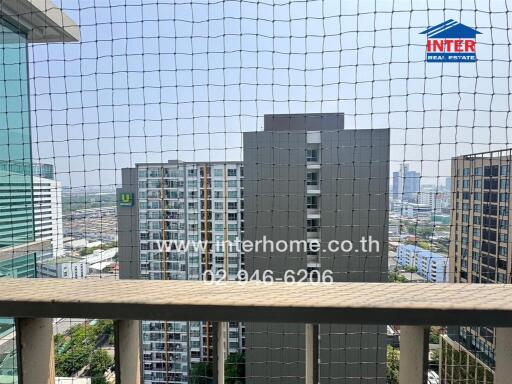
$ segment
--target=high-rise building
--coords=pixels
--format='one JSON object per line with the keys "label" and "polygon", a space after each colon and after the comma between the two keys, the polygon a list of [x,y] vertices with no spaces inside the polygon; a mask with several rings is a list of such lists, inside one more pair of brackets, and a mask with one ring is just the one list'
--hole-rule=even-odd
{"label": "high-rise building", "polygon": [[[284,241],[306,240],[308,244],[306,252],[267,253],[261,248],[245,254],[246,269],[250,275],[257,271],[272,270],[275,278],[282,278],[287,271],[299,276],[302,270],[312,277],[330,270],[336,282],[375,282],[387,280],[387,250],[389,183],[389,130],[373,130],[367,129],[345,130],[343,113],[324,114],[264,115],[264,131],[244,133],[245,239],[257,242],[265,238],[275,242]],[[335,378],[337,383],[364,383],[366,378],[372,378],[372,383],[386,383],[386,356],[385,327],[353,325],[323,325],[319,327],[320,378],[323,383]],[[248,323],[246,327],[246,383],[296,383],[305,375],[304,358],[304,325]],[[323,252],[313,247],[313,243],[320,244],[320,249],[327,251],[330,241],[350,241],[357,246],[362,238],[371,238],[379,243],[379,249],[344,252],[340,250]]]}
{"label": "high-rise building", "polygon": [[402,163],[400,166],[399,172],[393,172],[392,189],[392,196],[394,200],[401,200],[413,202],[416,202],[418,195],[420,192],[420,184],[421,176],[418,172],[410,170],[410,167],[408,163]]}
{"label": "high-rise building", "polygon": [[[62,202],[62,190],[61,183],[56,180],[54,175],[53,166],[49,164],[34,164],[33,189],[34,221],[35,227],[35,238],[39,240],[46,240],[51,241],[52,258],[55,258],[64,256],[63,229]],[[43,170],[43,172],[38,172],[38,170]]]}
{"label": "high-rise building", "polygon": [[392,196],[393,200],[397,200],[401,199],[400,188],[401,183],[400,182],[400,172],[393,172],[392,179]]}
{"label": "high-rise building", "polygon": [[421,175],[415,171],[411,171],[407,170],[403,175],[403,200],[410,201],[416,201],[419,193],[420,193],[420,185]]}
{"label": "high-rise building", "polygon": [[[139,164],[134,168],[122,169],[123,186],[118,190],[118,226],[120,277],[129,278],[175,280],[200,280],[209,278],[208,271],[217,275],[225,270],[227,279],[234,280],[243,265],[243,254],[229,247],[220,248],[215,245],[229,240],[233,242],[243,237],[244,228],[243,205],[243,168],[241,162],[192,162],[171,161],[160,164]],[[207,322],[152,322],[143,322],[143,335],[144,383],[150,384],[177,383],[186,383],[190,381],[189,372],[195,373],[191,366],[195,363],[211,361],[213,356],[213,343],[212,324]],[[229,322],[227,328],[226,351],[232,353],[241,351],[243,340],[243,328],[239,323]],[[167,250],[160,248],[164,244],[175,242],[189,242],[189,249],[172,246]]]}
{"label": "high-rise building", "polygon": [[[492,284],[511,283],[512,259],[510,220],[511,205],[510,196],[512,149],[458,156],[452,159],[452,200],[450,245],[449,249],[451,282],[456,283]],[[441,361],[441,383],[452,383],[458,375],[450,362],[454,351],[461,355],[460,365],[464,367],[467,361],[479,367],[471,370],[470,383],[482,382],[480,378],[491,376],[494,365],[494,329],[486,327],[451,327],[449,331],[450,338],[443,338],[444,357]]]}
{"label": "high-rise building", "polygon": [[[77,25],[55,5],[51,1],[39,2],[27,0],[6,0],[1,2],[0,11],[0,38],[1,52],[0,75],[0,152],[0,277],[36,277],[36,262],[41,252],[46,246],[45,242],[36,238],[35,230],[33,197],[32,141],[31,141],[28,43],[66,42],[79,40],[79,30]],[[12,319],[0,319],[0,383],[16,383],[16,361],[15,346],[12,340],[13,328]]]}

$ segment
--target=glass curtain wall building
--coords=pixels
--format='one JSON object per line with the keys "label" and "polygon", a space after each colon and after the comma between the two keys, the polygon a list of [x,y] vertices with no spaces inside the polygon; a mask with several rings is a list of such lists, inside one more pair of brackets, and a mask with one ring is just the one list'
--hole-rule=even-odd
{"label": "glass curtain wall building", "polygon": [[[0,203],[0,277],[21,278],[36,277],[36,261],[45,245],[36,241],[34,225],[32,153],[30,112],[28,43],[38,43],[79,41],[79,27],[52,3],[47,0],[42,4],[27,0],[2,0],[0,10]],[[0,319],[0,384],[17,383],[16,355],[13,337],[13,319]]]}

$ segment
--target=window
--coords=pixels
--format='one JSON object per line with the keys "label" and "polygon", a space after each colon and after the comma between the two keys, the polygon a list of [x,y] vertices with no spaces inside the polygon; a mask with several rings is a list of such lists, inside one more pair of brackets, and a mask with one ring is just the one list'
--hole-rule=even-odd
{"label": "window", "polygon": [[509,194],[507,193],[501,193],[499,194],[500,202],[508,202],[509,200]]}
{"label": "window", "polygon": [[479,176],[483,175],[482,174],[482,168],[480,167],[478,167],[474,169],[474,175]]}
{"label": "window", "polygon": [[214,226],[214,230],[217,231],[223,231],[224,229],[224,224],[222,223],[216,223]]}
{"label": "window", "polygon": [[478,212],[477,213],[481,212],[481,205],[479,204],[474,204],[473,208],[474,212]]}
{"label": "window", "polygon": [[474,180],[474,188],[481,188],[481,181],[479,178],[478,180]]}
{"label": "window", "polygon": [[479,201],[481,201],[481,193],[479,192],[475,192],[474,195],[474,200]]}
{"label": "window", "polygon": [[237,172],[236,168],[231,168],[227,170],[228,177],[229,176],[236,176],[237,174]]}
{"label": "window", "polygon": [[498,187],[498,180],[496,179],[484,179],[484,189],[497,189]]}
{"label": "window", "polygon": [[188,169],[187,174],[189,176],[196,176],[197,174],[197,170],[195,169]]}
{"label": "window", "polygon": [[318,196],[307,196],[306,200],[307,208],[308,209],[318,209]]}
{"label": "window", "polygon": [[224,174],[224,170],[221,168],[215,168],[214,171],[214,176],[218,177],[222,177]]}
{"label": "window", "polygon": [[236,221],[238,218],[238,214],[236,213],[228,213],[228,221]]}
{"label": "window", "polygon": [[224,184],[222,180],[214,180],[214,188],[223,188]]}
{"label": "window", "polygon": [[306,161],[309,162],[318,162],[319,160],[318,150],[317,149],[309,148],[307,149],[306,150]]}
{"label": "window", "polygon": [[237,198],[238,196],[238,192],[236,191],[228,191],[228,198]]}
{"label": "window", "polygon": [[214,202],[214,208],[218,210],[223,210],[224,206],[223,202]]}
{"label": "window", "polygon": [[228,180],[228,187],[232,188],[236,188],[238,183],[237,184],[237,180]]}
{"label": "window", "polygon": [[498,176],[498,173],[499,169],[498,165],[495,165],[491,166],[485,166],[484,169],[484,176]]}
{"label": "window", "polygon": [[222,212],[218,212],[214,213],[214,219],[217,220],[223,220],[224,218],[224,216]]}
{"label": "window", "polygon": [[238,225],[236,224],[228,224],[228,231],[237,231],[238,229]]}
{"label": "window", "polygon": [[503,176],[508,176],[509,174],[509,166],[507,165],[502,165],[500,168],[500,174]]}
{"label": "window", "polygon": [[463,171],[463,176],[469,176],[470,174],[470,168],[464,168]]}
{"label": "window", "polygon": [[228,209],[232,210],[233,209],[237,209],[237,202],[228,202]]}
{"label": "window", "polygon": [[509,180],[507,179],[503,179],[501,180],[500,181],[500,188],[508,188],[509,186]]}
{"label": "window", "polygon": [[499,234],[499,238],[500,242],[508,242],[508,234]]}
{"label": "window", "polygon": [[318,172],[314,171],[310,172],[307,172],[307,185],[310,186],[317,186],[318,184],[319,176]]}
{"label": "window", "polygon": [[222,198],[223,196],[223,191],[214,191],[214,198]]}

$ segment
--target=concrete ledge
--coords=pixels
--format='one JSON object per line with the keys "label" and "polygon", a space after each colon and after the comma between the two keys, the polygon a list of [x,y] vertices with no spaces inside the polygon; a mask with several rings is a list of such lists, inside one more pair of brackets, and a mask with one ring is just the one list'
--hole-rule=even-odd
{"label": "concrete ledge", "polygon": [[0,3],[0,15],[10,23],[19,28],[27,32],[29,42],[34,43],[71,42],[76,42],[80,40],[80,33],[79,26],[57,6],[51,0],[2,0]]}
{"label": "concrete ledge", "polygon": [[36,279],[0,279],[0,317],[63,317],[147,320],[195,320],[318,323],[430,325],[481,325],[512,327],[512,285],[454,284],[405,284],[375,283],[293,284],[277,283],[271,284],[255,283],[241,284],[234,282],[210,285],[200,281],[160,281],[93,279],[78,280]]}

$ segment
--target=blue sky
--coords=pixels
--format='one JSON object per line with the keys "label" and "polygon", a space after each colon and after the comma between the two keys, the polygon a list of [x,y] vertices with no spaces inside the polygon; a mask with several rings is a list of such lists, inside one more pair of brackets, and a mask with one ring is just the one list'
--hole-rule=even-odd
{"label": "blue sky", "polygon": [[[33,157],[37,161],[54,163],[60,180],[67,186],[101,185],[106,186],[120,184],[120,169],[138,162],[165,161],[175,158],[186,160],[237,160],[241,158],[242,132],[262,129],[262,115],[270,113],[345,112],[347,129],[392,128],[392,171],[405,161],[424,175],[424,182],[433,183],[449,175],[449,159],[456,154],[476,152],[510,145],[510,44],[510,2],[493,0],[491,12],[487,1],[295,1],[291,2],[215,1],[174,2],[170,0],[60,0],[59,4],[81,26],[82,40],[78,44],[31,45]],[[482,31],[477,40],[477,63],[452,64],[425,63],[425,35],[418,34],[425,28],[451,18]]]}

